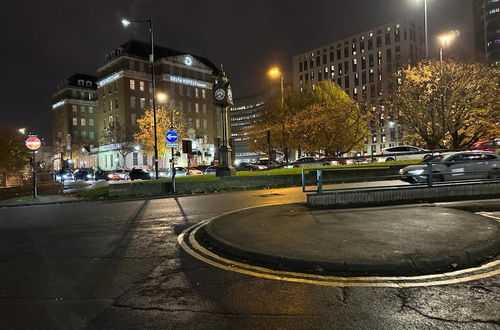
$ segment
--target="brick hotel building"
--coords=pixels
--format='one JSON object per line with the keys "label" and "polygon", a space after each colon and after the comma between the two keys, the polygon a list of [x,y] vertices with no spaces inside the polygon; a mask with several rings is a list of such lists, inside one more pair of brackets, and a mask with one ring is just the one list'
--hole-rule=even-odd
{"label": "brick hotel building", "polygon": [[[97,122],[97,91],[96,76],[86,74],[76,73],[58,85],[57,92],[53,94],[51,99],[52,107],[52,141],[54,157],[54,168],[57,170],[65,166],[78,167],[88,167],[96,165],[90,154],[90,150],[98,145]],[[74,163],[64,164],[64,162],[71,159]]]}
{"label": "brick hotel building", "polygon": [[401,127],[386,110],[384,105],[393,87],[394,75],[402,66],[416,64],[418,60],[425,57],[425,44],[423,24],[419,20],[408,18],[403,19],[376,27],[307,51],[293,57],[293,85],[295,89],[300,90],[311,88],[323,80],[329,79],[341,86],[353,99],[366,102],[370,107],[375,107],[381,115],[370,123],[371,133],[361,152],[365,154],[375,154],[384,148],[399,145],[402,133]]}

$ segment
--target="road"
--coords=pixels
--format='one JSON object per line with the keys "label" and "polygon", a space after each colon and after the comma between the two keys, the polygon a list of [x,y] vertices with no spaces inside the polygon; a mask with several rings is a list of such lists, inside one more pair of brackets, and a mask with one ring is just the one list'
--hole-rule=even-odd
{"label": "road", "polygon": [[332,287],[272,280],[253,277],[216,268],[195,259],[180,249],[176,237],[182,230],[195,223],[229,211],[252,206],[280,203],[304,202],[306,196],[297,188],[278,189],[147,200],[46,205],[0,209],[0,328],[5,329],[302,329],[498,329],[500,325],[500,276],[459,284],[411,288]]}

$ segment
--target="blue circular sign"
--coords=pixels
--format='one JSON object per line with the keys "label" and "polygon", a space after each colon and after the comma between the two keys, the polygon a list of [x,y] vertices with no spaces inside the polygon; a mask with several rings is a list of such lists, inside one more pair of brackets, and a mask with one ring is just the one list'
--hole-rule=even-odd
{"label": "blue circular sign", "polygon": [[176,131],[170,130],[165,134],[165,138],[167,142],[171,143],[175,143],[178,139],[178,133]]}

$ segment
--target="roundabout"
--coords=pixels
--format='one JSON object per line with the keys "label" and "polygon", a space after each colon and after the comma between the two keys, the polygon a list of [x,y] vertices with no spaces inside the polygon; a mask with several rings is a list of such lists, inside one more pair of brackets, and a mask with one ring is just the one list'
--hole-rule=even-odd
{"label": "roundabout", "polygon": [[[500,223],[495,216],[477,214],[446,208],[422,206],[393,207],[353,210],[330,210],[312,211],[299,204],[289,204],[245,209],[223,215],[197,224],[187,229],[178,237],[178,241],[185,252],[203,262],[224,270],[267,279],[336,287],[413,287],[455,284],[500,275],[500,262],[497,258],[500,244]],[[388,214],[393,214],[391,218],[383,216]]]}

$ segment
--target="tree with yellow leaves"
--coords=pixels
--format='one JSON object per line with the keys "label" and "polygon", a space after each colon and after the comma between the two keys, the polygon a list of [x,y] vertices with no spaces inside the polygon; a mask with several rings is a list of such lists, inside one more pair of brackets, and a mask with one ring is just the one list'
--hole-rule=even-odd
{"label": "tree with yellow leaves", "polygon": [[455,149],[468,148],[478,141],[498,137],[500,133],[500,94],[498,93],[500,81],[500,69],[487,67],[480,64],[467,64],[451,61],[433,61],[421,61],[416,67],[412,67],[402,70],[400,84],[395,94],[391,105],[393,112],[398,114],[400,123],[404,126],[405,140],[409,143],[421,145],[429,149],[446,148]]}
{"label": "tree with yellow leaves", "polygon": [[[157,132],[158,140],[158,151],[159,155],[165,157],[166,152],[170,149],[166,147],[165,135],[170,129],[172,127],[177,131],[180,141],[187,138],[187,126],[184,119],[183,113],[177,108],[170,105],[158,107],[156,113]],[[137,120],[139,131],[134,135],[135,141],[153,149],[154,147],[154,129],[153,112],[151,109],[147,109],[143,117]]]}

